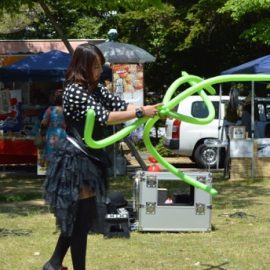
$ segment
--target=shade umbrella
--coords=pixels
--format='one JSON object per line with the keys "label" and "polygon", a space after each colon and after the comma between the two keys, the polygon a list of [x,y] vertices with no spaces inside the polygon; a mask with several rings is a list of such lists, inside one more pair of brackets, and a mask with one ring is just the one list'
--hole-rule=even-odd
{"label": "shade umbrella", "polygon": [[103,53],[106,60],[107,61],[113,64],[118,64],[122,63],[125,64],[132,63],[136,63],[141,64],[149,62],[153,62],[157,59],[155,57],[143,49],[137,46],[130,44],[117,42],[115,41],[109,41],[98,44],[97,46],[102,52]]}

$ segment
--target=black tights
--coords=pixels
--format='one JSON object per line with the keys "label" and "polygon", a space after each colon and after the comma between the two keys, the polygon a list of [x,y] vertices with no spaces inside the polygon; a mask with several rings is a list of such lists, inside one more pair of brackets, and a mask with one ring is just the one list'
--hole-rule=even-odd
{"label": "black tights", "polygon": [[50,260],[51,265],[52,265],[58,270],[57,267],[59,268],[62,264],[64,258],[70,246],[71,252],[71,256],[74,270],[85,270],[86,249],[87,245],[87,239],[91,218],[95,217],[96,213],[95,202],[95,198],[86,198],[88,199],[83,199],[79,201],[77,217],[75,222],[73,231],[71,237],[64,236],[60,234],[53,254]]}

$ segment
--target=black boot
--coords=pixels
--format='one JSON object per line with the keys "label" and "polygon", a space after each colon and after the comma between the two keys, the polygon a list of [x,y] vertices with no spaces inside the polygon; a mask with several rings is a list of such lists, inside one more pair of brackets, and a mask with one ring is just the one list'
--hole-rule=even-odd
{"label": "black boot", "polygon": [[47,262],[46,262],[42,269],[43,270],[61,270],[62,267],[60,266],[53,266],[49,261]]}

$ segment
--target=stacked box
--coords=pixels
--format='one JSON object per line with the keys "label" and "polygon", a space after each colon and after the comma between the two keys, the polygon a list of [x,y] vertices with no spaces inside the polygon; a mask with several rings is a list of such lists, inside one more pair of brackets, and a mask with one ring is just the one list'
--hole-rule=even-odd
{"label": "stacked box", "polygon": [[256,178],[262,179],[265,178],[270,178],[270,158],[268,157],[262,158],[258,158],[258,156],[255,160],[255,166]]}
{"label": "stacked box", "polygon": [[[236,157],[231,154],[230,171],[230,180],[243,180],[247,179],[256,178],[261,179],[270,177],[270,138],[263,138],[254,140],[254,145],[250,139],[249,142],[249,152],[248,156],[240,155]],[[237,146],[241,149],[241,144]],[[237,144],[234,139],[233,143]],[[231,145],[235,148],[234,144]],[[238,142],[242,142],[239,139]],[[248,142],[246,139],[246,143]]]}
{"label": "stacked box", "polygon": [[252,178],[252,159],[250,158],[233,158],[231,159],[230,170],[230,180],[241,180],[248,179]]}
{"label": "stacked box", "polygon": [[255,140],[255,162],[255,166],[256,178],[260,178],[261,179],[270,177],[270,139],[268,138],[261,138]]}
{"label": "stacked box", "polygon": [[[212,202],[211,195],[206,192],[189,185],[184,182],[174,175],[168,172],[156,172],[138,171],[134,178],[134,182],[133,207],[137,217],[138,231],[145,231],[211,231],[211,220]],[[212,174],[208,172],[196,172],[185,172],[191,177],[210,186],[212,185]]]}

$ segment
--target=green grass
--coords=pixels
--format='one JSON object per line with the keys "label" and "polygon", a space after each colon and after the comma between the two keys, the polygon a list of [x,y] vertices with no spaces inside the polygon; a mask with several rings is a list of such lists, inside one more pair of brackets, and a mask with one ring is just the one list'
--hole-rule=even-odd
{"label": "green grass", "polygon": [[[213,231],[205,233],[193,233],[189,232],[183,233],[148,233],[132,232],[129,239],[120,238],[106,239],[99,235],[89,235],[87,255],[88,270],[193,270],[221,269],[232,270],[264,270],[269,269],[270,262],[269,249],[270,236],[269,232],[270,218],[269,210],[270,180],[224,181],[218,175],[214,179],[214,187],[220,192],[213,200],[212,223]],[[24,201],[22,194],[32,194],[32,199],[39,194],[41,199],[42,189],[42,179],[14,178],[7,177],[0,179],[0,194],[17,198],[11,203],[0,203],[0,270],[40,270],[42,265],[50,256],[53,250],[57,236],[55,232],[55,220],[46,207],[37,203]],[[132,190],[132,180],[122,177],[117,180],[113,180],[110,185],[111,189],[122,191],[130,201]],[[69,252],[65,260],[65,265],[73,269]],[[21,194],[18,198],[15,194]]]}

